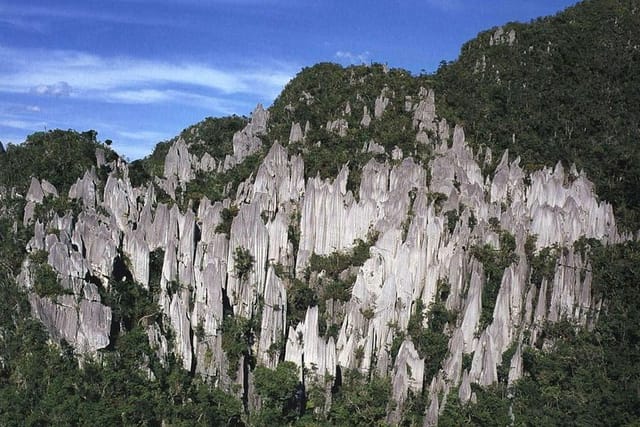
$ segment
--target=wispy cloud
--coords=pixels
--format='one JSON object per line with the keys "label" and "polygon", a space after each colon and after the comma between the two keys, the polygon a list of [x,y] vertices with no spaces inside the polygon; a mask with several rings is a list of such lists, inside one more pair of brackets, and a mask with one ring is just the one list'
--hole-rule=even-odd
{"label": "wispy cloud", "polygon": [[44,84],[37,85],[29,90],[33,93],[39,95],[64,96],[69,96],[71,93],[71,86],[67,82],[61,81],[56,83],[48,85]]}
{"label": "wispy cloud", "polygon": [[0,11],[2,15],[0,22],[4,22],[17,28],[41,32],[51,28],[58,21],[92,21],[151,26],[182,26],[177,20],[160,19],[149,14],[142,16],[138,13],[125,13],[125,10],[121,10],[117,13],[101,11],[94,7],[83,9],[77,5],[73,8],[57,7],[49,7],[22,5],[18,6],[0,3]]}
{"label": "wispy cloud", "polygon": [[192,103],[203,96],[227,97],[232,95],[249,94],[265,98],[273,98],[293,75],[294,67],[276,63],[265,66],[252,66],[242,69],[229,69],[208,64],[187,62],[177,63],[122,57],[104,57],[83,52],[58,50],[52,51],[7,48],[0,46],[0,92],[13,93],[30,93],[40,95],[70,95],[81,98],[116,101],[128,103],[185,102]]}
{"label": "wispy cloud", "polygon": [[6,26],[14,28],[12,29],[25,30],[31,32],[41,33],[44,32],[45,26],[41,22],[37,22],[32,19],[28,19],[20,17],[4,15],[0,17],[0,26]]}
{"label": "wispy cloud", "polygon": [[31,121],[23,120],[8,118],[0,118],[0,127],[10,128],[14,129],[23,130],[44,129],[47,125],[47,123],[40,121]]}
{"label": "wispy cloud", "polygon": [[200,107],[215,111],[219,114],[223,114],[228,115],[236,113],[239,109],[245,106],[243,103],[220,97],[202,95],[185,91],[166,89],[168,90],[152,89],[140,89],[138,90],[127,90],[113,91],[105,94],[103,100],[112,103],[135,104],[144,104],[165,103],[169,102]]}
{"label": "wispy cloud", "polygon": [[335,53],[335,57],[341,62],[346,62],[352,64],[357,64],[368,63],[370,56],[370,52],[366,51],[361,53],[353,53],[349,51],[344,51],[340,50]]}
{"label": "wispy cloud", "polygon": [[8,115],[20,115],[25,113],[29,113],[31,115],[35,113],[40,113],[42,110],[40,106],[36,105],[20,103],[0,103],[0,117]]}
{"label": "wispy cloud", "polygon": [[143,130],[141,131],[117,131],[118,135],[126,139],[139,140],[146,141],[158,141],[169,138],[172,136],[161,132],[151,131],[147,131]]}

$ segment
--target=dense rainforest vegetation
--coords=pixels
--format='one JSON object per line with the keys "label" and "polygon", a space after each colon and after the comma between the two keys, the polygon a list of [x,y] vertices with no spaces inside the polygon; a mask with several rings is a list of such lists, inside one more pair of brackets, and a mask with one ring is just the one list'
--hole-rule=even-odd
{"label": "dense rainforest vegetation", "polygon": [[[386,70],[382,65],[344,67],[327,63],[304,69],[284,90],[271,107],[270,130],[263,137],[264,147],[238,167],[221,174],[199,174],[182,193],[182,202],[206,196],[215,201],[234,193],[239,183],[254,173],[271,143],[288,139],[291,121],[310,126],[305,140],[322,144],[290,144],[289,153],[304,155],[306,176],[335,176],[346,162],[351,170],[348,187],[357,196],[360,169],[372,157],[390,158],[395,147],[426,164],[432,155],[427,146],[416,143],[411,121],[400,102],[391,102],[382,118],[364,129],[360,125],[364,106],[371,107],[384,88],[397,100],[416,95],[421,87],[435,89],[438,116],[464,126],[467,138],[475,148],[491,147],[497,160],[505,149],[521,157],[529,170],[561,161],[585,170],[601,198],[612,202],[622,227],[632,231],[640,229],[640,102],[640,11],[633,0],[587,0],[556,16],[490,30],[465,44],[457,61],[442,64],[435,74],[415,76],[401,69]],[[103,149],[108,161],[117,155],[98,141],[96,132],[53,131],[36,133],[20,146],[9,145],[0,155],[0,425],[32,425],[383,425],[389,409],[390,380],[349,371],[342,373],[341,386],[335,388],[330,412],[319,418],[312,410],[325,404],[323,392],[310,388],[302,398],[294,366],[282,362],[274,371],[260,366],[254,370],[256,394],[262,398],[262,408],[248,416],[242,401],[184,370],[176,359],[163,365],[154,355],[139,321],[157,311],[157,295],[117,279],[106,300],[123,326],[109,347],[101,351],[96,359],[79,362],[69,345],[52,343],[41,324],[31,317],[27,295],[15,281],[33,231],[22,226],[24,199],[9,197],[12,191],[24,195],[33,176],[50,181],[64,195],[76,179],[95,164],[95,148]],[[524,378],[509,387],[503,365],[498,384],[484,389],[474,386],[478,404],[461,405],[451,398],[439,420],[440,425],[627,425],[637,423],[640,417],[640,245],[635,241],[608,247],[590,239],[576,245],[590,255],[595,294],[605,301],[594,330],[578,330],[566,322],[546,326],[544,336],[552,348],[533,347],[524,351]],[[323,270],[327,273],[319,293],[302,280],[282,274],[289,283],[289,322],[301,320],[307,307],[326,302],[325,292],[348,299],[354,277],[340,277],[343,270],[363,263],[371,241],[359,241],[352,252],[311,257],[307,277]],[[198,157],[206,153],[219,159],[232,152],[231,136],[249,122],[245,116],[217,119],[209,118],[181,133]],[[449,315],[438,299],[428,321],[439,326],[428,330],[421,327],[425,313],[420,306],[410,321],[409,331],[432,376],[448,347],[442,329]],[[164,158],[172,141],[160,143],[152,155],[130,165],[131,180],[137,185],[163,174]],[[409,396],[401,425],[422,425],[427,393]],[[325,123],[343,118],[348,125],[344,137],[326,130]],[[373,139],[384,147],[385,153],[362,153],[362,146]],[[336,335],[336,324],[320,324],[324,336]],[[509,258],[509,253],[490,253],[478,247],[479,256]],[[225,213],[228,227],[236,211],[231,206]],[[64,196],[57,209],[74,209]],[[240,339],[245,335],[247,325],[235,325]],[[96,173],[102,181],[110,171],[107,166]],[[292,243],[300,230],[290,229]]]}
{"label": "dense rainforest vegetation", "polygon": [[[586,0],[556,16],[537,19],[529,24],[513,23],[503,26],[503,35],[492,41],[496,29],[484,32],[463,46],[459,59],[450,63],[443,63],[433,78],[438,107],[445,107],[444,116],[464,125],[467,138],[477,145],[486,145],[498,152],[508,149],[511,153],[522,156],[523,164],[531,169],[561,161],[567,165],[575,163],[579,170],[584,169],[595,184],[598,196],[615,204],[617,216],[623,225],[635,231],[639,226],[640,198],[636,190],[640,184],[640,105],[640,11],[636,2],[623,0]],[[515,38],[511,44],[506,33],[514,30]]]}

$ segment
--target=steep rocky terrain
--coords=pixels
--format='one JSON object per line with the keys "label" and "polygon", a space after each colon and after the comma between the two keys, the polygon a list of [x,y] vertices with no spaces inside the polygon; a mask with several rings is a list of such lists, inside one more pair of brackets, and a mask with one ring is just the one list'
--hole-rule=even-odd
{"label": "steep rocky terrain", "polygon": [[[304,70],[290,82],[269,110],[258,105],[250,118],[207,119],[159,146],[148,158],[128,164],[98,142],[94,133],[35,134],[23,147],[10,146],[0,157],[3,166],[18,165],[46,144],[78,142],[84,153],[82,170],[54,183],[55,170],[32,167],[30,174],[3,178],[2,196],[5,288],[14,281],[24,293],[31,312],[58,346],[90,369],[129,362],[158,393],[169,390],[170,402],[185,413],[149,409],[147,423],[178,422],[195,405],[225,402],[227,424],[329,423],[431,425],[461,423],[454,416],[471,411],[465,422],[482,424],[485,418],[472,411],[491,399],[501,399],[492,416],[526,424],[513,391],[537,375],[531,358],[552,354],[565,338],[590,333],[617,311],[617,298],[604,288],[617,285],[603,274],[602,250],[633,245],[634,233],[618,228],[613,206],[597,195],[587,170],[560,161],[534,167],[511,153],[501,134],[497,148],[476,129],[471,145],[461,124],[452,121],[451,103],[439,104],[441,80],[375,65],[344,68],[331,64],[321,64]],[[17,384],[23,368],[10,360],[9,337],[17,326],[3,328],[5,384]],[[518,31],[502,27],[493,31],[490,45],[517,45]],[[141,421],[139,414],[122,410],[120,422],[127,424]],[[199,408],[202,420],[223,420]],[[24,314],[26,306],[16,302],[12,310]],[[97,398],[74,391],[84,401]],[[227,402],[242,401],[242,409]]]}

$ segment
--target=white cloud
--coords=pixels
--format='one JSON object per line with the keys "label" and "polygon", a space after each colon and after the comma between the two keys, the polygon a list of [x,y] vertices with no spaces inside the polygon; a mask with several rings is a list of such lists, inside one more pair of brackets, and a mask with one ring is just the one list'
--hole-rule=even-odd
{"label": "white cloud", "polygon": [[[0,17],[0,24],[13,27],[17,29],[40,33],[44,32],[44,26],[43,24],[32,19],[26,19],[16,16],[12,16],[4,15]],[[5,13],[5,11],[2,12]]]}
{"label": "white cloud", "polygon": [[164,91],[153,89],[143,89],[139,90],[127,90],[105,93],[105,100],[112,102],[118,102],[134,104],[146,104],[166,101],[170,99],[168,94]]}
{"label": "white cloud", "polygon": [[71,86],[67,82],[61,81],[54,84],[49,85],[41,84],[31,88],[30,92],[39,95],[64,96],[69,96],[71,93]]}
{"label": "white cloud", "polygon": [[120,9],[117,13],[101,12],[90,6],[82,10],[80,3],[71,8],[43,6],[17,5],[9,5],[0,3],[0,11],[2,15],[0,21],[21,29],[42,32],[48,31],[55,27],[57,21],[98,21],[123,24],[158,26],[178,26],[176,20],[166,19],[155,19],[149,15],[131,14],[126,10]]}
{"label": "white cloud", "polygon": [[171,135],[166,134],[161,132],[151,131],[118,131],[117,134],[123,138],[128,139],[134,140],[149,141],[159,141],[171,138]]}
{"label": "white cloud", "polygon": [[31,131],[39,129],[44,130],[47,125],[47,123],[40,121],[33,121],[11,118],[0,118],[0,127]]}
{"label": "white cloud", "polygon": [[370,52],[366,51],[361,53],[354,53],[347,51],[336,51],[335,56],[338,60],[352,64],[360,64],[369,62]]}
{"label": "white cloud", "polygon": [[[276,96],[298,68],[281,64],[265,65],[231,69],[207,64],[186,62],[174,63],[123,57],[103,57],[83,52],[58,50],[54,51],[15,49],[0,46],[0,92],[46,94],[61,96],[66,95],[89,99],[107,99],[141,103],[189,100],[184,94],[215,96],[223,97],[244,94],[270,99]],[[173,94],[178,99],[170,99]]]}
{"label": "white cloud", "polygon": [[138,90],[126,90],[110,92],[104,94],[103,101],[112,103],[133,104],[144,104],[167,103],[171,102],[186,105],[204,108],[209,111],[214,111],[218,114],[229,115],[236,113],[240,110],[248,108],[246,104],[221,97],[202,95],[190,92],[175,90],[142,89]]}

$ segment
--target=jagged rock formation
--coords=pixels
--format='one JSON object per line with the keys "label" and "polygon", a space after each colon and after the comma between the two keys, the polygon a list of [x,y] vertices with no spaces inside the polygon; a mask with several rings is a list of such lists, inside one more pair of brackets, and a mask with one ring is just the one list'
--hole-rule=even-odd
{"label": "jagged rock formation", "polygon": [[[490,151],[472,151],[460,126],[453,128],[437,116],[433,90],[423,88],[403,104],[418,145],[429,147],[435,154],[424,164],[396,146],[388,160],[371,158],[361,171],[357,197],[347,188],[351,172],[346,164],[333,178],[310,177],[305,180],[303,155],[291,155],[278,142],[272,144],[256,173],[238,185],[235,196],[218,201],[200,200],[196,208],[158,201],[156,184],[175,201],[177,189],[195,179],[197,171],[227,172],[264,146],[261,137],[268,132],[269,112],[258,106],[249,125],[233,136],[233,153],[222,159],[192,156],[184,139],[176,139],[164,160],[164,177],[138,188],[130,184],[128,165],[116,160],[103,186],[93,169],[80,176],[67,195],[59,195],[50,183],[33,179],[26,197],[25,224],[33,224],[35,235],[29,244],[29,251],[48,251],[47,261],[67,292],[56,297],[31,295],[32,310],[56,339],[66,339],[77,351],[90,354],[109,345],[112,314],[100,297],[100,290],[108,290],[118,264],[125,270],[115,280],[130,279],[133,285],[152,290],[151,257],[161,255],[157,302],[164,325],[174,331],[169,339],[152,319],[145,325],[150,341],[162,360],[172,351],[182,361],[183,367],[224,384],[251,384],[250,370],[235,378],[223,341],[224,315],[258,320],[251,350],[259,364],[274,368],[281,357],[307,371],[306,381],[320,383],[336,376],[337,367],[390,376],[397,409],[389,414],[388,421],[398,423],[408,391],[429,390],[425,425],[434,425],[448,400],[474,401],[471,384],[488,385],[498,381],[497,367],[508,362],[510,383],[522,376],[522,347],[534,344],[544,323],[566,319],[589,328],[603,303],[592,295],[589,259],[571,246],[583,236],[614,244],[628,237],[619,235],[611,206],[597,199],[585,174],[559,165],[528,173],[506,151],[492,175],[484,176],[481,168],[492,160]],[[288,274],[302,279],[313,255],[323,256],[351,250],[358,239],[366,240],[373,235],[368,260],[349,271],[356,276],[347,301],[338,304],[337,336],[326,335],[319,324],[325,313],[316,305],[307,308],[303,322],[288,324]],[[448,336],[447,352],[437,373],[425,379],[425,359],[413,337],[406,335],[395,354],[390,351],[395,338],[405,332],[418,307],[431,307],[439,302],[454,316],[437,332]],[[81,203],[82,212],[34,222],[34,207],[47,198],[63,196]],[[557,258],[553,274],[533,283],[531,257],[548,247],[556,247]],[[375,101],[372,118],[366,105],[360,125],[363,130],[382,117],[395,101],[393,91],[385,87]],[[344,117],[327,121],[326,130],[345,137],[350,124]],[[303,142],[309,126],[291,123],[288,143]],[[27,259],[20,278],[26,289],[33,289],[33,267]],[[369,140],[362,152],[384,155],[385,147]],[[508,261],[495,278],[495,256],[504,256]],[[238,209],[225,232],[223,213]],[[495,35],[495,42],[513,43],[511,33]],[[248,269],[238,258],[239,249],[252,257]],[[517,349],[510,361],[502,361],[502,354],[514,345]],[[471,357],[471,365],[463,367],[464,357]],[[435,328],[425,317],[423,328]],[[301,94],[308,106],[314,98]],[[299,238],[294,240],[291,230],[299,230]],[[97,168],[104,161],[97,153]]]}

